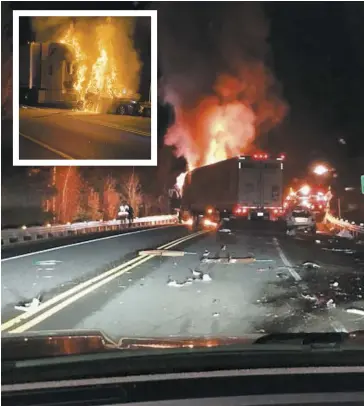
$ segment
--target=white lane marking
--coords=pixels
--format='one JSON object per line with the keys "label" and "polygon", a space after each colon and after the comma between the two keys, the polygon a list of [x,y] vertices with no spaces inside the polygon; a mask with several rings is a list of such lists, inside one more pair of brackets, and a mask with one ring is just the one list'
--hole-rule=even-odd
{"label": "white lane marking", "polygon": [[103,237],[71,244],[64,245],[34,252],[23,254],[21,255],[8,258],[1,259],[1,262],[4,262],[18,259],[34,255],[41,254],[65,248],[73,247],[85,244],[116,238],[149,231],[159,230],[164,228],[176,226],[176,225],[167,226],[169,225],[161,227],[153,228],[123,233],[111,236]]}
{"label": "white lane marking", "polygon": [[[41,303],[39,307],[32,312],[14,317],[1,325],[1,331],[7,330],[16,324],[53,305],[66,298],[71,295],[75,294],[81,290],[99,281],[108,277],[125,268],[137,263],[141,263],[141,259],[146,258],[151,258],[151,256],[142,256],[140,257],[136,257],[120,265],[102,273],[63,292],[46,301],[46,302]],[[178,239],[168,243],[160,247],[160,249],[169,248],[171,244],[174,244],[185,241],[188,239],[193,238],[189,235]],[[196,233],[191,236],[196,236],[200,233]]]}
{"label": "white lane marking", "polygon": [[[1,332],[12,327],[15,323],[30,317],[44,309],[44,307],[49,307],[51,302],[53,305],[54,299],[56,298],[59,303],[22,325],[12,330],[7,331],[10,333],[19,333],[23,332],[45,320],[81,298],[94,291],[118,277],[147,261],[155,257],[154,255],[150,255],[134,258],[135,262],[129,261],[129,266],[125,267],[126,263],[111,270],[75,287],[63,293],[68,293],[63,301],[60,301],[60,297],[65,295],[62,294],[57,297],[51,299],[40,306],[32,313],[29,312],[24,314],[22,318],[18,316],[1,325]],[[158,248],[159,249],[168,249],[198,236],[206,233],[206,231],[200,231],[168,243]],[[77,289],[79,291],[70,296],[70,292]],[[99,277],[103,275],[103,279]]]}
{"label": "white lane marking", "polygon": [[288,269],[288,270],[292,276],[296,281],[301,281],[302,279],[300,275],[295,271],[292,264],[288,259],[280,246],[278,241],[276,237],[273,238],[273,243],[275,246],[281,259],[284,264]]}
{"label": "white lane marking", "polygon": [[25,133],[19,132],[19,135],[28,140],[44,148],[45,149],[50,151],[54,153],[64,159],[70,160],[74,160],[74,158],[69,155],[58,150],[38,140],[37,140],[30,136],[23,134]]}
{"label": "white lane marking", "polygon": [[88,121],[76,116],[72,114],[68,114],[68,115],[77,120],[79,120],[87,123],[88,124],[94,124],[111,128],[121,131],[123,131],[138,134],[136,135],[141,135],[145,137],[150,137],[151,135],[149,131],[149,133],[145,131],[137,129],[132,128],[124,127],[121,125],[116,124],[108,122],[106,122],[98,120],[90,120]]}

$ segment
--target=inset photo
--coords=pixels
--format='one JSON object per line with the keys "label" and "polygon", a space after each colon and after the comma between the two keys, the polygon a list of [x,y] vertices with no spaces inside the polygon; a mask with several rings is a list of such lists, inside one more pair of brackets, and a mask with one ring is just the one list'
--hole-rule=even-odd
{"label": "inset photo", "polygon": [[13,11],[14,48],[13,69],[13,110],[14,114],[13,135],[13,165],[18,166],[67,166],[71,165],[84,166],[157,166],[157,10],[70,11]]}

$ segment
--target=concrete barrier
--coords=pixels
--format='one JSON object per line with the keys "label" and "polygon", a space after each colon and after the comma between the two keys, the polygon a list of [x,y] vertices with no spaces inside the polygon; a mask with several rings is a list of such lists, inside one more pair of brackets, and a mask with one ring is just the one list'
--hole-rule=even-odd
{"label": "concrete barrier", "polygon": [[65,225],[49,225],[42,227],[28,227],[24,226],[19,229],[12,229],[2,230],[1,233],[2,246],[29,243],[27,242],[63,237],[81,235],[109,231],[115,231],[125,229],[144,227],[154,227],[162,225],[167,225],[176,224],[178,221],[176,215],[159,215],[140,218],[136,218],[131,224],[126,220],[97,221],[67,224]]}

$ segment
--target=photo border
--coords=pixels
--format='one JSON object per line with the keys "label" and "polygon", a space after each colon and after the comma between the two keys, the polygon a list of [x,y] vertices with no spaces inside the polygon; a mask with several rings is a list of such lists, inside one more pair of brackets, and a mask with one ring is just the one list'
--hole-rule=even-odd
{"label": "photo border", "polygon": [[[16,166],[113,166],[157,166],[157,153],[158,143],[157,136],[158,129],[157,125],[158,81],[157,28],[157,10],[13,10],[13,165]],[[19,156],[19,141],[20,137],[19,132],[19,110],[20,112],[19,99],[20,86],[19,77],[19,52],[20,48],[19,39],[19,21],[20,17],[111,17],[151,17],[151,137],[151,158],[147,160],[88,160],[84,159],[78,160],[21,160]]]}

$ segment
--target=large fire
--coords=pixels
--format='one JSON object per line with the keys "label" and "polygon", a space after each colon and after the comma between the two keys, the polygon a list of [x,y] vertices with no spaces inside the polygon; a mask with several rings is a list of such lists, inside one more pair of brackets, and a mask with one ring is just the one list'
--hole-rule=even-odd
{"label": "large fire", "polygon": [[[267,77],[261,65],[257,65],[253,68],[244,70],[241,80],[224,75],[218,79],[215,91],[217,95],[203,98],[195,108],[184,108],[175,102],[176,98],[171,95],[172,102],[175,112],[175,122],[169,129],[165,138],[165,143],[175,147],[175,152],[178,157],[184,157],[187,162],[188,171],[240,155],[251,151],[258,129],[271,127],[281,120],[285,113],[285,105],[265,93],[265,81]],[[183,184],[186,177],[186,173],[180,175],[177,184]],[[245,82],[246,78],[250,79],[250,82]]]}
{"label": "large fire", "polygon": [[[74,66],[74,77],[73,88],[76,93],[79,101],[85,102],[90,95],[111,100],[115,98],[127,97],[136,94],[137,80],[130,78],[140,72],[127,72],[125,60],[120,64],[120,57],[131,60],[129,48],[129,56],[124,48],[121,52],[117,47],[115,29],[112,17],[106,20],[95,22],[94,36],[97,43],[91,45],[92,38],[87,38],[87,35],[74,24],[73,22],[58,42],[68,45],[72,49],[75,61]],[[93,104],[93,111],[99,111],[99,105]],[[130,61],[130,65],[135,69],[135,64]],[[87,109],[87,103],[84,103],[84,108]],[[119,54],[119,58],[115,57]]]}
{"label": "large fire", "polygon": [[224,104],[219,102],[218,98],[211,97],[204,100],[198,105],[196,109],[187,112],[180,108],[176,107],[176,120],[174,125],[168,131],[165,139],[166,145],[175,145],[177,156],[183,156],[186,160],[190,171],[197,167],[211,164],[228,158],[237,155],[242,152],[253,139],[255,132],[255,116],[252,110],[243,104],[238,102],[233,102]]}

